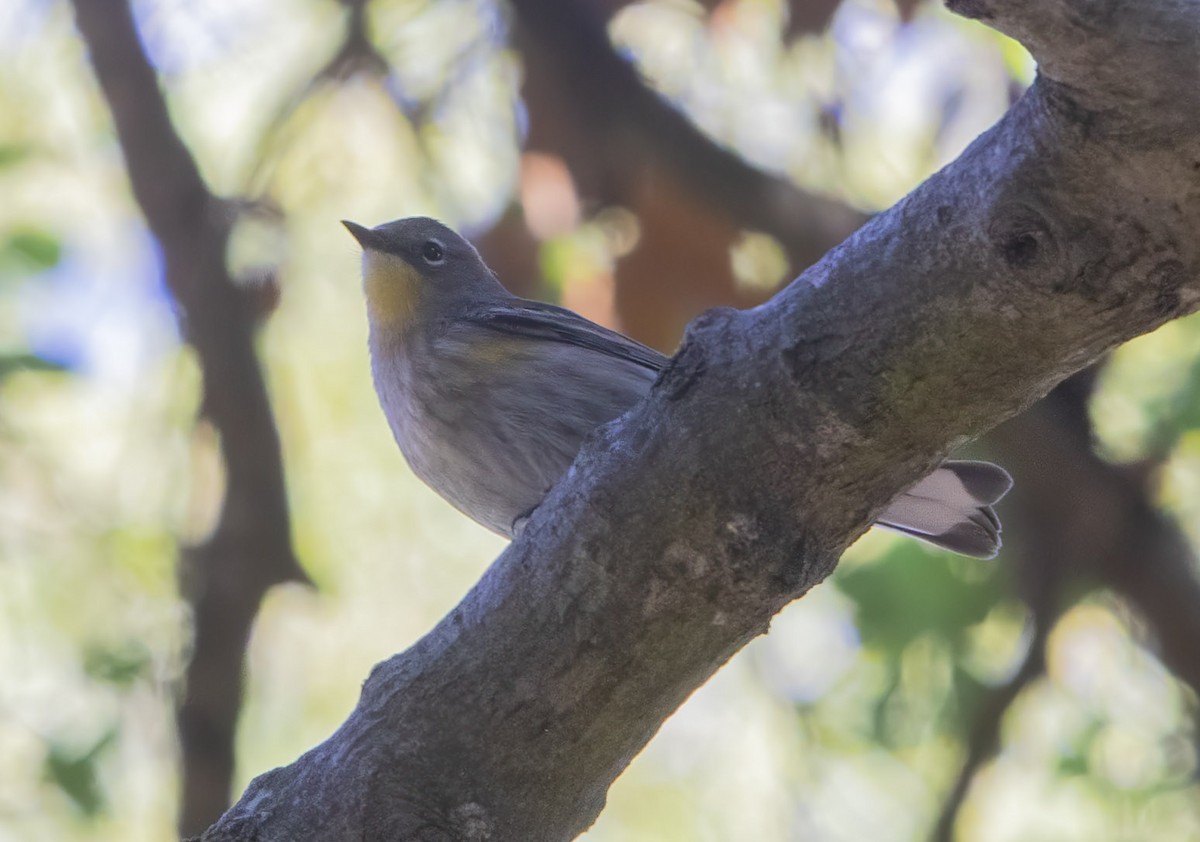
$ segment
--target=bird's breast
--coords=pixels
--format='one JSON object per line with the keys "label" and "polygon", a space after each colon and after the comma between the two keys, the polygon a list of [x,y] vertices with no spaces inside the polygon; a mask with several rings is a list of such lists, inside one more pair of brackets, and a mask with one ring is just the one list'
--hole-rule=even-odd
{"label": "bird's breast", "polygon": [[613,365],[611,360],[570,347],[517,339],[461,344],[442,338],[423,347],[372,348],[372,367],[379,396],[397,442],[413,471],[453,505],[493,531],[510,536],[513,522],[530,512],[568,469],[588,432],[628,410],[648,388],[653,376],[634,366]]}

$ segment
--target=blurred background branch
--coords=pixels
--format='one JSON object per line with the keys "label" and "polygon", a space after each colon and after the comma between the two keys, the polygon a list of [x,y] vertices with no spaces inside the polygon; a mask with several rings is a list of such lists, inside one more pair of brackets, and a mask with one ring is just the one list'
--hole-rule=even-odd
{"label": "blurred background branch", "polygon": [[862,223],[866,216],[841,203],[804,191],[788,181],[764,173],[696,128],[687,117],[642,83],[634,67],[615,53],[599,15],[587,4],[549,0],[513,0],[520,22],[517,40],[526,62],[526,94],[532,104],[529,148],[563,154],[583,192],[604,203],[636,205],[639,191],[659,191],[673,183],[686,199],[705,205],[714,216],[724,216],[737,226],[773,235],[785,245],[796,271],[811,265]]}
{"label": "blurred background branch", "polygon": [[1200,633],[1200,586],[1195,555],[1178,525],[1161,513],[1152,501],[1154,467],[1146,464],[1118,465],[1099,456],[1088,408],[1101,367],[1095,366],[1072,377],[1024,414],[998,427],[985,443],[1011,471],[1020,486],[1009,507],[1014,550],[1008,553],[1018,593],[1028,608],[1032,630],[1028,656],[1014,678],[990,694],[980,708],[968,739],[966,757],[937,825],[933,838],[946,842],[955,839],[954,826],[974,776],[998,749],[1001,722],[1022,690],[1045,670],[1045,648],[1055,620],[1079,595],[1097,587],[1108,588],[1137,610],[1164,663],[1195,692],[1200,692],[1200,655],[1192,644]]}
{"label": "blurred background branch", "polygon": [[193,641],[178,716],[183,763],[183,792],[180,825],[185,834],[203,831],[228,805],[234,770],[234,733],[241,700],[243,652],[259,603],[269,587],[288,581],[307,581],[293,554],[279,440],[254,346],[254,324],[261,315],[231,278],[224,264],[233,210],[210,193],[171,121],[153,69],[144,53],[126,0],[83,0],[75,4],[76,19],[120,141],[133,193],[162,251],[168,285],[177,302],[184,335],[198,355],[203,376],[202,414],[219,434],[225,473],[225,493],[216,527],[202,543],[184,549],[182,577],[193,611]]}

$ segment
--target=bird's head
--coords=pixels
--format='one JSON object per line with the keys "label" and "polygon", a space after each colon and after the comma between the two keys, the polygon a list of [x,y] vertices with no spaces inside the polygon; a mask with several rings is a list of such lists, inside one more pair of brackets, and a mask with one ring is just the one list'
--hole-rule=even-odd
{"label": "bird's head", "polygon": [[402,331],[418,320],[449,315],[453,306],[487,300],[506,293],[473,246],[456,232],[436,220],[423,217],[412,217],[393,221],[371,228],[349,221],[342,222],[363,248],[363,283],[369,318],[374,326]]}

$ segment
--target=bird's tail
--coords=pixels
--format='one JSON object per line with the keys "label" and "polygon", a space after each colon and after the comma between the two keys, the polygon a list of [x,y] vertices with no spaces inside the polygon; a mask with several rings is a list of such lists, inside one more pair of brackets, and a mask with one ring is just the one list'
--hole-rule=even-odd
{"label": "bird's tail", "polygon": [[877,520],[876,525],[912,536],[957,553],[980,558],[993,558],[1001,546],[1001,525],[992,507],[1011,487],[1012,481],[1007,472],[994,464],[978,461],[948,461],[895,499]]}

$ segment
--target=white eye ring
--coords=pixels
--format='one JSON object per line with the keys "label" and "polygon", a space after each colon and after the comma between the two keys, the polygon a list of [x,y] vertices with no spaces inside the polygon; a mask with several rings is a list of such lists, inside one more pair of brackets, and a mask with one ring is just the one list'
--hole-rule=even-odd
{"label": "white eye ring", "polygon": [[425,262],[431,265],[441,265],[445,260],[445,250],[443,244],[435,239],[429,239],[422,244],[421,249],[421,254]]}

